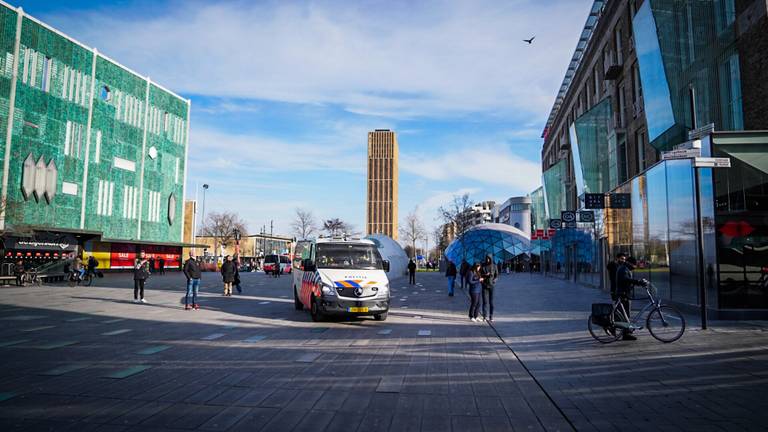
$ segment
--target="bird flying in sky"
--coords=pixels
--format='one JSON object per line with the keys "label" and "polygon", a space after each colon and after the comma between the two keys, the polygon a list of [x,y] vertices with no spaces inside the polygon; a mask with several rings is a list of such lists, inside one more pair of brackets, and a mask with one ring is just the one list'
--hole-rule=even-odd
{"label": "bird flying in sky", "polygon": [[529,43],[527,44],[532,44],[532,43],[535,38],[535,36],[534,36],[529,39],[523,39],[523,41]]}

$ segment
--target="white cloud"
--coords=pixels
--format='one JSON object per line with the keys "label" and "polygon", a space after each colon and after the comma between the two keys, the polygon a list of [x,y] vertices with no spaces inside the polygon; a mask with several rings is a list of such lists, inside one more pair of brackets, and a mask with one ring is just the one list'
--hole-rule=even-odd
{"label": "white cloud", "polygon": [[[110,11],[77,12],[45,17],[57,26],[171,88],[187,94],[260,99],[304,103],[339,104],[353,112],[399,117],[474,112],[502,112],[534,116],[542,122],[548,114],[591,1],[494,0],[453,0],[422,2],[358,2],[336,1],[258,2],[241,1],[213,2],[179,0],[148,15]],[[534,45],[523,44],[521,39],[536,35]]]}
{"label": "white cloud", "polygon": [[541,168],[539,164],[519,157],[503,146],[481,145],[461,148],[457,150],[446,149],[441,155],[427,154],[401,154],[400,170],[433,180],[444,181],[460,179],[465,179],[484,184],[493,184],[511,188],[513,193],[525,194],[539,186],[541,177]]}

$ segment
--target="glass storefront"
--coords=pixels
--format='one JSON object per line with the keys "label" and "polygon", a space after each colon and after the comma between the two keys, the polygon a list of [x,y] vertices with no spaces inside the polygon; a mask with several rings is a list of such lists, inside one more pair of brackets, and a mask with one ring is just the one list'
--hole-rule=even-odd
{"label": "glass storefront", "polygon": [[567,174],[566,159],[562,159],[543,173],[543,184],[545,200],[548,212],[551,218],[557,218],[566,207],[566,194],[565,183],[568,179]]}
{"label": "glass storefront", "polygon": [[768,136],[748,133],[714,139],[714,156],[731,158],[731,168],[714,170],[715,216],[719,282],[719,306],[725,309],[768,309]]}

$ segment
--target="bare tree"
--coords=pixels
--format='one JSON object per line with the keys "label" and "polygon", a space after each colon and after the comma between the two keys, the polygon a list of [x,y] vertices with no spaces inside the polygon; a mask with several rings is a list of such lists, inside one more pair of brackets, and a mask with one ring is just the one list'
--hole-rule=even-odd
{"label": "bare tree", "polygon": [[401,238],[406,241],[412,246],[413,254],[414,256],[416,253],[416,242],[424,238],[426,233],[425,229],[418,216],[416,209],[407,215],[399,230]]}
{"label": "bare tree", "polygon": [[212,212],[207,215],[206,220],[202,228],[203,235],[214,237],[214,257],[218,255],[218,244],[228,247],[235,238],[235,233],[238,232],[244,237],[247,233],[246,223],[237,215],[231,212],[224,212],[220,213]]}
{"label": "bare tree", "polygon": [[352,226],[344,221],[338,218],[334,218],[323,221],[323,230],[327,232],[330,235],[334,236],[344,234],[350,234],[347,232],[352,230]]}
{"label": "bare tree", "polygon": [[473,202],[468,194],[459,195],[454,195],[452,201],[440,207],[438,210],[439,215],[444,222],[453,226],[455,235],[459,240],[462,246],[463,259],[466,259],[466,252],[464,246],[464,240],[462,235],[472,226],[471,219],[471,213]]}
{"label": "bare tree", "polygon": [[293,233],[300,239],[306,239],[314,235],[317,230],[317,224],[313,214],[310,210],[299,208],[295,208],[295,218],[292,224]]}

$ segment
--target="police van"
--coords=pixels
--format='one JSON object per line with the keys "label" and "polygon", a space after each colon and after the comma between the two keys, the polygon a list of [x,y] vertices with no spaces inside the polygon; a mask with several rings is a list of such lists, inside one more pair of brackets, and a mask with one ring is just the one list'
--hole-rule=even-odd
{"label": "police van", "polygon": [[364,239],[341,238],[323,238],[297,241],[294,247],[292,264],[293,268],[293,289],[296,310],[309,309],[313,321],[321,321],[327,316],[372,316],[377,320],[383,321],[387,318],[390,302],[389,281],[386,274],[389,270],[389,262],[383,260],[374,242]]}

